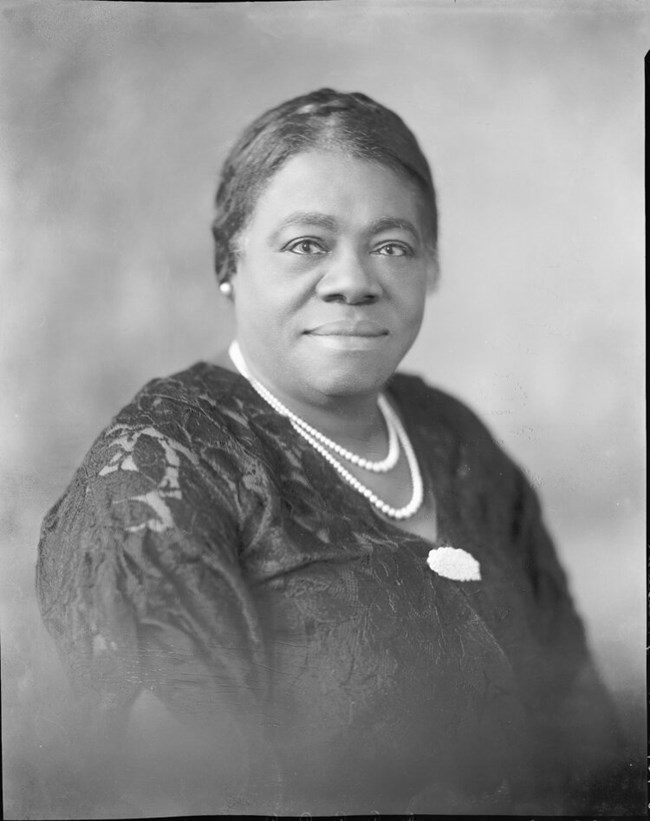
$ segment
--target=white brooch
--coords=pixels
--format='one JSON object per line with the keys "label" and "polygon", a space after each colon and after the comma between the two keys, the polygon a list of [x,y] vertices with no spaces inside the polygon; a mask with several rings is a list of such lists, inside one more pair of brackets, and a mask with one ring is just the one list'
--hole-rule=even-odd
{"label": "white brooch", "polygon": [[448,546],[437,548],[431,549],[428,555],[427,562],[428,566],[439,575],[457,581],[481,581],[480,565],[476,559],[466,551]]}

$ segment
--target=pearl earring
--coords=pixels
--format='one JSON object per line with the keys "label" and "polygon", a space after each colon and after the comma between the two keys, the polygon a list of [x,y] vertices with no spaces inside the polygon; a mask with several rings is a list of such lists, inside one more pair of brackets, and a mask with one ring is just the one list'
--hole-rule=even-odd
{"label": "pearl earring", "polygon": [[226,297],[231,298],[233,291],[232,284],[228,281],[224,281],[219,284],[219,289],[221,294]]}

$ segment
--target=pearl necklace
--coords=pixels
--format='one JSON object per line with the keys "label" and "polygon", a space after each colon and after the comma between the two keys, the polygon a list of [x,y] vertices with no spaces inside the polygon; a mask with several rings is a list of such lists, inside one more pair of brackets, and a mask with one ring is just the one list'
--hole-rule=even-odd
{"label": "pearl necklace", "polygon": [[392,420],[394,415],[390,413],[390,407],[383,396],[379,396],[378,405],[383,417],[387,429],[389,441],[387,455],[383,460],[377,461],[368,460],[346,449],[323,434],[287,408],[257,380],[250,373],[243,358],[239,345],[235,340],[229,348],[229,355],[242,375],[249,380],[259,394],[280,413],[290,419],[294,427],[298,427],[327,448],[333,451],[348,461],[366,470],[378,473],[384,473],[390,471],[397,463],[400,453],[399,440],[397,434],[397,429]]}
{"label": "pearl necklace", "polygon": [[400,453],[399,440],[390,407],[383,396],[378,397],[378,405],[383,417],[387,429],[389,441],[387,457],[379,461],[368,460],[346,449],[323,434],[287,408],[257,380],[250,374],[238,344],[235,340],[229,348],[229,354],[232,360],[242,375],[249,380],[257,392],[277,411],[282,415],[287,416],[299,433],[305,433],[329,449],[333,451],[351,463],[371,472],[382,473],[390,471],[397,463]]}
{"label": "pearl necklace", "polygon": [[[338,472],[341,477],[385,515],[400,520],[408,518],[416,513],[423,501],[423,484],[417,460],[408,436],[399,418],[383,395],[378,396],[378,403],[389,432],[389,443],[395,438],[395,445],[389,444],[389,454],[382,462],[371,462],[343,448],[307,423],[287,408],[250,373],[237,342],[233,341],[229,348],[229,355],[239,371],[263,399],[280,414],[288,417],[295,430]],[[339,462],[327,448],[328,447],[360,467],[377,472],[386,472],[396,464],[399,453],[399,442],[404,449],[409,467],[413,492],[409,503],[401,508],[392,507],[378,497],[374,492],[364,485]],[[389,468],[384,466],[393,461]],[[393,449],[397,454],[392,456]]]}

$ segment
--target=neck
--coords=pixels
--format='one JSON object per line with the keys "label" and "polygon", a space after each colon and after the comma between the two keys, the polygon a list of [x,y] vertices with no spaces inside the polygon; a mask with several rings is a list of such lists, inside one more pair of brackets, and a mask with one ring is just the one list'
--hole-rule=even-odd
{"label": "neck", "polygon": [[[326,395],[315,392],[313,396],[289,394],[263,377],[247,359],[240,360],[232,346],[229,352],[232,356],[220,358],[220,363],[232,370],[241,371],[246,378],[252,377],[258,381],[290,410],[316,429],[343,446],[369,458],[379,458],[386,451],[386,431],[377,403],[379,392],[350,395]],[[237,367],[233,367],[232,359]]]}
{"label": "neck", "polygon": [[291,397],[277,396],[285,405],[311,425],[338,443],[362,454],[367,451],[371,453],[385,451],[385,427],[377,404],[378,392],[367,396],[316,396],[312,402],[295,400]]}

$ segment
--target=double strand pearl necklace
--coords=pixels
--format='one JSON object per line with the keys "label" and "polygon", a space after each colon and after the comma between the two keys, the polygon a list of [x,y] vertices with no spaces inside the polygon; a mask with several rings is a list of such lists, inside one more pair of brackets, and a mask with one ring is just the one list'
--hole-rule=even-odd
{"label": "double strand pearl necklace", "polygon": [[[389,436],[389,452],[386,458],[380,462],[371,462],[345,449],[308,424],[300,417],[292,412],[254,377],[249,371],[237,341],[233,341],[229,348],[229,354],[236,367],[261,397],[277,412],[287,417],[296,431],[338,472],[341,477],[385,515],[398,520],[409,518],[417,512],[423,502],[423,484],[417,460],[408,436],[399,418],[383,395],[378,396],[378,404],[385,421]],[[408,504],[400,508],[390,506],[349,472],[330,451],[334,451],[358,466],[374,472],[387,472],[395,465],[399,456],[399,446],[400,442],[404,450],[409,467],[412,486],[412,495]]]}

